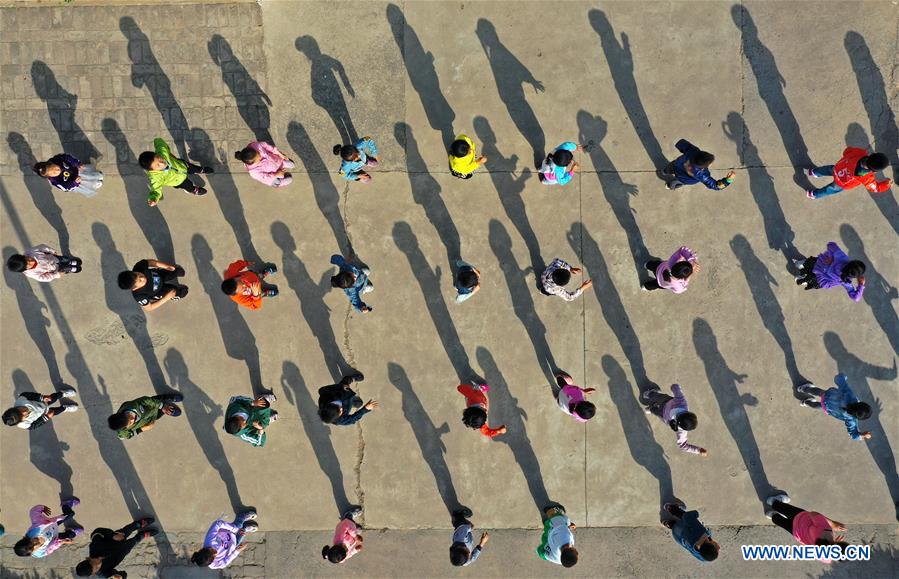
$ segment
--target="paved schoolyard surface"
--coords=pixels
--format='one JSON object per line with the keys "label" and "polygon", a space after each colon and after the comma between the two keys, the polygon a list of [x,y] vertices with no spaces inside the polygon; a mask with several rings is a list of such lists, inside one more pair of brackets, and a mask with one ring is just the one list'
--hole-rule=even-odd
{"label": "paved schoolyard surface", "polygon": [[[8,147],[0,160],[3,255],[42,241],[84,258],[84,273],[46,285],[4,272],[2,316],[3,407],[20,391],[72,383],[86,412],[61,417],[34,434],[2,429],[2,574],[13,577],[67,576],[87,548],[65,548],[43,562],[15,558],[10,547],[27,526],[27,508],[75,493],[82,499],[78,518],[86,527],[123,525],[130,517],[153,512],[166,532],[158,543],[143,544],[124,568],[135,576],[212,576],[184,565],[211,520],[246,504],[258,508],[262,531],[230,572],[235,576],[450,576],[448,507],[470,505],[477,526],[496,530],[475,574],[534,577],[562,571],[536,559],[540,505],[554,499],[569,508],[583,559],[571,576],[895,576],[897,476],[897,230],[896,189],[876,197],[858,189],[817,203],[804,198],[801,166],[836,162],[845,144],[875,144],[897,165],[897,12],[895,3],[683,2],[523,3],[501,2],[263,2],[45,5],[14,1],[0,11],[1,123]],[[764,518],[760,499],[776,488],[788,490],[797,504],[849,524],[848,540],[875,545],[868,564],[745,563],[738,545],[793,541]],[[135,160],[160,135],[193,160],[216,166],[203,199],[170,190],[157,210],[145,207],[145,179]],[[786,268],[788,256],[818,252],[831,239],[868,264],[866,298],[855,305],[840,291],[803,293]],[[863,427],[875,434],[868,443],[851,441],[839,423],[798,406],[790,386],[804,378],[826,387],[838,371],[847,373],[857,394],[879,409]],[[184,265],[192,294],[145,317],[114,282],[116,272],[151,255]],[[737,181],[726,191],[666,191],[653,174],[683,136],[716,153],[716,175],[734,167]],[[649,382],[681,384],[701,423],[690,439],[711,451],[707,460],[677,452],[672,431],[642,412],[635,394]],[[126,399],[171,387],[183,392],[185,415],[123,445],[105,426],[106,415]],[[315,417],[315,392],[351,366],[366,372],[361,394],[383,404],[355,428],[328,428]],[[701,567],[658,526],[660,502],[675,495],[698,509],[724,547],[720,561]],[[224,267],[239,257],[277,262],[281,295],[258,312],[240,311],[217,290]],[[107,184],[93,200],[52,190],[27,167],[63,149],[83,158],[100,151]],[[277,393],[280,416],[263,451],[221,432],[227,398],[268,388]],[[703,268],[684,295],[639,292],[640,264],[650,255],[665,257],[683,243],[698,251]],[[254,137],[271,139],[298,162],[288,189],[270,190],[249,179],[232,154]],[[329,256],[351,245],[372,270],[371,314],[357,315],[327,283]],[[365,505],[366,551],[338,569],[318,557],[342,506]],[[382,162],[371,185],[345,187],[330,148],[357,134],[376,138]],[[491,441],[463,428],[457,384],[476,375],[490,382],[491,422],[507,424],[510,433]],[[582,265],[595,287],[571,304],[537,293],[534,272],[557,256]],[[560,413],[551,397],[547,374],[565,368],[581,385],[596,387],[597,417],[584,427]],[[566,139],[594,145],[577,159],[582,170],[566,188],[540,186],[532,162]],[[444,145],[457,131],[469,134],[489,158],[486,170],[464,183],[448,175]],[[460,255],[483,271],[483,291],[462,306],[453,303],[451,263]]]}

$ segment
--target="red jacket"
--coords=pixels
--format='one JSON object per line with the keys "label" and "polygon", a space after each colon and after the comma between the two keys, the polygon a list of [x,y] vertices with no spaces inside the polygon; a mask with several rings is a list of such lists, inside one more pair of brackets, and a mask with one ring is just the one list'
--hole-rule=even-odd
{"label": "red jacket", "polygon": [[[468,407],[475,406],[481,406],[487,413],[489,404],[485,393],[487,388],[486,384],[479,385],[479,387],[475,388],[467,384],[457,386],[457,390],[466,398],[466,403]],[[480,429],[480,433],[492,438],[507,431],[504,425],[495,429],[489,428],[486,422]]]}
{"label": "red jacket", "polygon": [[251,285],[262,282],[256,273],[244,269],[252,263],[244,260],[238,260],[231,264],[224,273],[224,280],[236,278],[238,283],[236,293],[230,297],[234,301],[240,305],[255,310],[262,307],[262,296],[253,296]]}
{"label": "red jacket", "polygon": [[847,147],[843,153],[843,157],[835,164],[833,177],[837,185],[844,189],[849,189],[864,185],[870,192],[883,192],[889,189],[892,183],[890,179],[878,182],[874,170],[862,175],[856,175],[855,170],[861,158],[866,156],[870,153],[864,149],[853,147]]}

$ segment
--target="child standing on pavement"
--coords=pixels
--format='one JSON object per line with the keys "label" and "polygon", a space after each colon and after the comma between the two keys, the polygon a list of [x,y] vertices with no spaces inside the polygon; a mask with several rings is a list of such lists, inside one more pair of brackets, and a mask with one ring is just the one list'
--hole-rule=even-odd
{"label": "child standing on pavement", "polygon": [[143,259],[136,263],[130,271],[119,272],[117,283],[120,289],[131,291],[132,296],[142,309],[147,312],[155,310],[171,300],[179,300],[187,296],[189,290],[188,286],[179,283],[178,278],[184,276],[186,272],[180,265],[167,263],[154,259]]}
{"label": "child standing on pavement", "polygon": [[45,162],[38,162],[33,167],[34,172],[48,180],[56,188],[65,191],[77,192],[88,198],[95,196],[102,185],[104,177],[103,173],[97,170],[93,164],[84,164],[74,156],[65,153],[56,155]]}
{"label": "child standing on pavement", "polygon": [[[50,508],[44,505],[37,505],[30,510],[31,526],[23,538],[14,545],[15,554],[22,557],[28,557],[42,558],[51,554],[63,544],[71,544],[77,536],[83,533],[83,527],[74,522],[74,507],[80,504],[79,498],[72,498],[61,502],[62,515],[52,517]],[[64,526],[66,530],[60,533],[60,525]]]}
{"label": "child standing on pavement", "polygon": [[566,185],[572,178],[579,168],[579,164],[574,161],[573,153],[579,151],[584,151],[583,147],[573,142],[564,142],[545,158],[540,168],[538,173],[540,181],[545,185]]}
{"label": "child standing on pavement", "polygon": [[362,313],[367,313],[374,309],[362,301],[361,295],[373,291],[373,285],[369,279],[370,271],[368,267],[361,267],[356,264],[355,255],[346,260],[340,255],[332,255],[330,263],[338,266],[339,272],[330,278],[332,287],[343,289],[355,309]]}
{"label": "child standing on pavement", "polygon": [[667,289],[677,294],[687,291],[691,276],[700,269],[696,254],[688,247],[682,246],[665,262],[653,259],[645,263],[646,269],[654,275],[654,279],[641,283],[641,289],[645,291],[651,291],[659,289]]}
{"label": "child standing on pavement", "polygon": [[450,551],[450,560],[453,566],[467,566],[474,563],[489,540],[488,532],[483,532],[477,545],[474,545],[473,526],[469,519],[473,514],[469,508],[462,508],[452,512],[452,525],[454,529]]}
{"label": "child standing on pavement", "polygon": [[460,259],[456,261],[457,274],[456,277],[456,284],[457,295],[455,299],[456,303],[461,303],[469,299],[480,290],[480,271],[473,266]]}
{"label": "child standing on pavement", "polygon": [[712,538],[711,532],[699,520],[697,510],[686,511],[684,503],[665,503],[662,508],[674,518],[663,521],[662,525],[671,530],[674,540],[699,560],[705,562],[711,562],[717,559],[720,547]]}
{"label": "child standing on pavement", "polygon": [[698,422],[696,415],[688,410],[687,402],[679,384],[672,384],[671,389],[674,396],[662,393],[656,384],[641,391],[639,398],[641,403],[646,406],[645,413],[659,416],[676,434],[677,445],[682,451],[694,454],[698,454],[704,457],[708,455],[708,450],[688,443],[688,437],[687,432],[695,429]]}
{"label": "child standing on pavement", "polygon": [[26,251],[24,255],[16,254],[10,256],[7,262],[7,266],[10,271],[18,273],[24,273],[26,276],[41,282],[49,282],[71,273],[80,273],[82,269],[82,259],[76,257],[58,254],[55,249],[45,244],[39,244]]}
{"label": "child standing on pavement", "polygon": [[277,188],[289,185],[292,181],[292,175],[284,170],[295,168],[295,163],[281,152],[275,146],[262,141],[250,142],[243,150],[235,152],[235,158],[243,162],[252,178],[266,185]]}
{"label": "child standing on pavement", "polygon": [[[115,569],[139,542],[156,536],[159,530],[149,527],[156,521],[151,517],[146,517],[135,521],[116,531],[108,528],[97,528],[90,534],[89,557],[78,564],[75,569],[76,576],[85,577],[96,575],[101,577],[112,578],[117,576],[123,579],[127,579],[127,573]],[[136,534],[129,538],[132,532]]]}
{"label": "child standing on pavement", "polygon": [[345,180],[366,183],[370,182],[372,178],[363,168],[370,167],[376,167],[379,163],[377,158],[378,152],[376,145],[371,137],[365,136],[353,145],[342,145],[338,144],[333,147],[333,154],[341,157],[341,165],[338,172]]}
{"label": "child standing on pavement", "polygon": [[569,520],[562,505],[548,505],[543,508],[543,531],[541,542],[536,551],[541,559],[570,568],[577,564],[579,555],[576,549],[573,531],[576,529],[576,525]]}
{"label": "child standing on pavement", "polygon": [[5,411],[2,416],[3,422],[8,426],[17,426],[23,429],[34,430],[47,423],[54,417],[65,412],[74,412],[78,410],[78,403],[70,402],[64,406],[61,402],[56,408],[49,405],[60,401],[64,398],[70,399],[76,395],[76,390],[72,387],[63,385],[62,389],[50,395],[44,395],[34,392],[23,392],[18,395],[13,407]]}
{"label": "child standing on pavement", "polygon": [[835,376],[836,388],[830,388],[825,391],[808,382],[797,387],[797,392],[809,396],[800,402],[802,406],[813,408],[820,408],[826,414],[844,422],[849,436],[854,440],[869,440],[872,435],[870,431],[858,432],[858,421],[870,418],[872,411],[868,403],[860,402],[848,384],[848,377],[841,373]]}
{"label": "child standing on pavement", "polygon": [[243,260],[238,260],[229,265],[224,273],[221,288],[223,292],[239,305],[252,310],[261,309],[263,297],[275,297],[279,294],[277,286],[263,283],[263,280],[277,272],[277,267],[268,263],[260,273],[249,269],[254,263]]}
{"label": "child standing on pavement", "polygon": [[238,515],[233,523],[220,519],[213,522],[206,535],[203,547],[191,555],[191,561],[198,566],[214,569],[223,569],[230,565],[246,547],[244,540],[247,534],[258,531],[257,513],[251,510]]}
{"label": "child standing on pavement", "polygon": [[574,384],[571,376],[565,372],[560,371],[555,376],[557,383],[558,389],[553,389],[555,397],[559,406],[565,413],[570,415],[578,421],[583,423],[594,417],[596,409],[594,404],[585,399],[585,395],[596,391],[594,388],[582,388]]}
{"label": "child standing on pavement", "polygon": [[[319,388],[318,410],[319,416],[324,423],[336,425],[351,425],[361,420],[363,416],[372,410],[377,409],[379,405],[375,400],[370,400],[363,405],[362,398],[349,387],[354,382],[360,382],[364,380],[364,375],[358,372],[344,377],[339,383]],[[351,414],[353,408],[359,408],[356,412]]]}
{"label": "child standing on pavement", "polygon": [[456,137],[450,148],[449,155],[449,161],[450,171],[453,176],[462,179],[470,179],[476,170],[486,163],[487,157],[484,156],[476,157],[476,147],[472,140],[467,136],[463,134]]}
{"label": "child standing on pavement", "polygon": [[175,403],[183,401],[183,396],[178,392],[160,395],[146,396],[123,403],[115,414],[111,415],[108,419],[108,427],[115,431],[119,439],[129,439],[153,428],[157,420],[164,415],[175,417],[180,416],[182,411]]}
{"label": "child standing on pavement", "polygon": [[327,545],[322,548],[322,557],[332,563],[343,563],[363,549],[363,538],[359,531],[355,518],[362,514],[362,507],[354,506],[343,514],[339,523],[336,527],[332,545]]}
{"label": "child standing on pavement", "polygon": [[275,410],[271,409],[271,405],[276,399],[275,394],[263,394],[254,399],[244,396],[235,396],[230,399],[225,414],[225,431],[257,447],[264,447],[266,440],[266,430],[272,421],[277,420],[278,414]]}
{"label": "child standing on pavement", "polygon": [[[855,302],[859,302],[862,298],[865,286],[865,275],[866,267],[863,262],[856,260],[850,260],[848,255],[835,243],[831,241],[824,252],[815,257],[811,257],[794,260],[794,264],[799,268],[799,274],[796,279],[797,285],[804,285],[806,290],[819,289],[827,289],[839,286],[845,288],[850,298]],[[857,278],[857,287],[853,286],[852,280]]]}
{"label": "child standing on pavement", "polygon": [[885,169],[888,165],[888,158],[882,153],[870,153],[864,149],[853,147],[849,147],[844,150],[842,158],[835,165],[807,168],[805,172],[810,177],[817,178],[832,177],[834,181],[824,187],[805,190],[809,199],[818,199],[836,194],[847,189],[863,186],[874,194],[887,191],[892,186],[892,180],[888,178],[882,181],[877,181],[876,173]]}
{"label": "child standing on pavement", "polygon": [[735,171],[731,171],[722,179],[716,180],[712,178],[708,168],[715,160],[714,155],[700,149],[684,139],[680,139],[674,146],[683,154],[669,163],[661,172],[661,176],[666,182],[666,188],[670,190],[677,189],[685,185],[692,185],[702,182],[708,189],[717,190],[722,190],[734,182]]}
{"label": "child standing on pavement", "polygon": [[550,295],[556,295],[567,301],[572,301],[579,297],[585,290],[592,286],[592,279],[585,280],[573,293],[563,287],[569,283],[572,274],[580,274],[583,269],[573,267],[563,260],[556,257],[544,271],[541,276],[541,286],[545,294]]}
{"label": "child standing on pavement", "polygon": [[465,397],[467,406],[463,413],[462,421],[468,427],[474,429],[479,429],[482,434],[491,438],[506,433],[507,428],[503,425],[495,429],[489,427],[487,423],[489,403],[486,394],[489,390],[489,386],[485,383],[473,381],[471,384],[465,384],[457,386],[457,391]]}
{"label": "child standing on pavement", "polygon": [[175,157],[171,152],[166,142],[160,138],[155,138],[154,143],[154,151],[144,151],[139,156],[139,164],[147,173],[151,190],[148,195],[148,205],[154,208],[163,198],[163,187],[172,187],[182,189],[195,196],[206,195],[206,189],[193,184],[189,177],[190,174],[208,174],[213,172],[212,167],[202,167]]}

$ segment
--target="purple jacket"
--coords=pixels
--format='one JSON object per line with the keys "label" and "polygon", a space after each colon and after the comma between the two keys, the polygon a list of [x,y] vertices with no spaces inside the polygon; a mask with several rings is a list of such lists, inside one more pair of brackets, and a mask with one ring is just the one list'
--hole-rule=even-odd
{"label": "purple jacket", "polygon": [[845,288],[849,296],[853,301],[858,302],[862,299],[865,284],[859,284],[858,288],[853,287],[852,283],[843,281],[841,273],[846,264],[850,261],[849,257],[839,248],[835,242],[828,242],[826,251],[819,255],[813,269],[820,288],[825,289],[840,286]]}

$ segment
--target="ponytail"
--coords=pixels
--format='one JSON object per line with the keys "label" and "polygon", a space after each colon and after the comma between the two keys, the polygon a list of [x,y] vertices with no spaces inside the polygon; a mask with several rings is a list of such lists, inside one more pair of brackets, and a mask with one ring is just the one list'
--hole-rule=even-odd
{"label": "ponytail", "polygon": [[327,545],[322,548],[322,558],[324,559],[328,559],[328,555],[330,551],[330,546]]}
{"label": "ponytail", "polygon": [[340,155],[342,147],[342,144],[338,144],[333,147],[332,151],[335,156]]}

